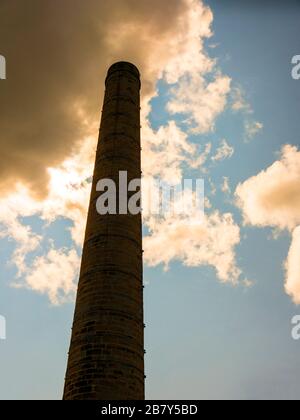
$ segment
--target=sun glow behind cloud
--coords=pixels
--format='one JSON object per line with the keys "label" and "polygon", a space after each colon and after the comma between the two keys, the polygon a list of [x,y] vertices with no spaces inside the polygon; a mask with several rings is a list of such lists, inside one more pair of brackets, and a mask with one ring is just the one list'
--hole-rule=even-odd
{"label": "sun glow behind cloud", "polygon": [[[100,76],[96,68],[106,69],[111,60],[127,59],[136,62],[143,75],[142,121],[143,155],[143,171],[146,178],[160,177],[163,181],[178,182],[184,175],[184,168],[196,170],[199,176],[233,155],[234,149],[225,138],[216,147],[216,152],[213,156],[211,141],[201,144],[190,141],[190,136],[197,134],[208,135],[214,131],[217,119],[228,107],[234,83],[229,76],[223,74],[216,59],[210,58],[203,43],[212,36],[213,13],[199,0],[173,0],[173,9],[165,2],[157,2],[156,19],[149,21],[149,1],[139,1],[136,13],[132,16],[128,12],[134,1],[126,0],[116,14],[107,12],[107,6],[103,4],[103,15],[107,17],[103,31],[92,33],[94,41],[98,40],[102,47],[101,53],[102,61],[98,63],[86,61],[87,77],[99,84]],[[66,141],[72,146],[61,152],[59,162],[52,165],[53,159],[47,160],[47,152],[51,157],[53,145],[49,144],[42,154],[47,193],[38,198],[32,194],[36,187],[36,173],[23,169],[18,174],[19,181],[14,191],[7,194],[0,200],[0,236],[15,240],[16,246],[12,259],[17,269],[17,278],[12,282],[14,286],[27,288],[48,296],[52,304],[61,304],[74,298],[91,184],[90,179],[92,173],[97,139],[95,134],[99,116],[88,104],[90,99],[92,105],[99,102],[99,94],[91,95],[90,88],[86,88],[85,95],[74,98],[66,105],[76,117],[72,130],[68,131]],[[236,284],[244,279],[236,260],[236,248],[241,239],[239,227],[230,213],[222,214],[220,210],[213,208],[207,199],[207,213],[203,222],[199,224],[200,215],[177,217],[166,215],[162,218],[145,217],[144,222],[149,232],[145,239],[145,261],[150,267],[162,264],[167,268],[173,261],[178,260],[188,267],[212,266],[221,282]],[[33,215],[41,219],[46,226],[62,218],[71,221],[70,234],[73,242],[72,247],[56,248],[50,240],[47,247],[41,244],[43,238],[20,219]],[[157,131],[150,125],[151,101],[157,94],[155,87],[159,79],[163,79],[170,93],[167,108],[170,117]],[[232,107],[234,112],[245,112],[248,119],[249,107],[240,93]],[[81,137],[72,143],[70,134],[79,125]],[[166,9],[170,15],[170,25],[161,30],[161,21],[165,22]],[[63,124],[59,133],[61,139],[64,132]],[[91,2],[91,14],[96,3]],[[43,255],[34,255],[38,250]],[[142,43],[133,42],[139,38]]]}

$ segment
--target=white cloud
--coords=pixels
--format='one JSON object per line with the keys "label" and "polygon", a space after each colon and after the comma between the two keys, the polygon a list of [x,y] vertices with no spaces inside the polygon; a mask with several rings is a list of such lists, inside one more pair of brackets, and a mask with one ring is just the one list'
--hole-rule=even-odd
{"label": "white cloud", "polygon": [[223,177],[223,183],[221,187],[221,189],[224,194],[231,194],[231,188],[229,182],[229,178],[227,177]]}
{"label": "white cloud", "polygon": [[0,238],[7,238],[11,241],[13,241],[17,244],[14,252],[12,256],[10,264],[14,264],[17,268],[17,272],[19,276],[24,272],[26,266],[25,261],[26,255],[36,250],[39,246],[42,239],[40,235],[34,233],[31,228],[20,221],[20,217],[24,217],[31,216],[33,213],[32,202],[26,194],[25,189],[18,187],[18,191],[5,198],[0,200]]}
{"label": "white cloud", "polygon": [[177,184],[182,180],[183,174],[183,164],[195,169],[199,169],[205,171],[204,166],[210,154],[212,146],[211,143],[207,143],[203,148],[193,143],[189,142],[188,135],[178,127],[175,121],[169,121],[165,126],[161,126],[156,133],[151,127],[149,121],[145,117],[142,130],[143,145],[142,164],[144,177],[157,177],[166,182]]}
{"label": "white cloud", "polygon": [[292,242],[286,263],[285,265],[286,269],[286,276],[285,289],[287,294],[291,296],[295,304],[300,304],[300,226],[298,226],[293,232],[292,238]]}
{"label": "white cloud", "polygon": [[242,281],[244,282],[242,282],[245,288],[248,289],[252,288],[254,286],[254,282],[252,280],[246,279],[244,280]]}
{"label": "white cloud", "polygon": [[190,167],[194,169],[199,169],[203,172],[207,172],[207,170],[205,166],[205,164],[207,161],[211,152],[212,146],[212,144],[211,143],[207,143],[204,147],[203,151],[199,153],[198,154],[196,157],[190,159],[188,163],[189,163]]}
{"label": "white cloud", "polygon": [[234,222],[231,214],[226,214],[222,215],[218,212],[215,212],[210,215],[203,218],[203,215],[198,213],[183,217],[179,215],[169,216],[159,220],[153,218],[147,223],[152,234],[144,239],[145,255],[145,262],[150,266],[155,266],[161,264],[165,265],[166,270],[172,260],[182,261],[185,266],[192,267],[207,265],[215,268],[218,276],[221,281],[236,284],[241,274],[236,264],[235,248],[240,241],[240,231],[238,226]]}
{"label": "white cloud", "polygon": [[224,160],[232,157],[234,153],[234,148],[228,144],[226,140],[224,139],[223,139],[220,146],[217,150],[215,156],[212,157],[212,160],[215,161],[222,161]]}
{"label": "white cloud", "polygon": [[244,90],[239,86],[237,86],[232,89],[231,93],[232,109],[236,112],[244,111],[247,114],[252,114],[253,110],[251,106],[246,99]]}
{"label": "white cloud", "polygon": [[[79,272],[80,258],[75,250],[71,250],[59,249],[60,250],[51,249],[46,255],[36,258],[30,267],[26,270],[23,282],[24,287],[31,289],[36,292],[48,295],[51,303],[57,305],[65,303],[73,300],[76,292],[76,286]],[[19,287],[22,283],[17,283],[17,287]]]}
{"label": "white cloud", "polygon": [[[189,7],[188,18],[184,24],[180,24],[181,30],[175,38],[174,43],[176,52],[166,65],[163,72],[166,82],[170,84],[176,84],[172,90],[172,96],[167,106],[168,110],[173,114],[181,114],[186,115],[192,132],[197,133],[205,133],[213,130],[216,117],[224,110],[227,102],[227,95],[229,94],[231,82],[230,78],[221,74],[216,65],[216,60],[210,58],[207,54],[204,48],[204,40],[212,36],[211,26],[213,19],[212,11],[201,2],[194,0],[187,0]],[[209,74],[210,79],[206,78]]]}
{"label": "white cloud", "polygon": [[300,224],[300,153],[295,146],[287,145],[282,150],[280,159],[264,171],[242,183],[238,185],[236,192],[239,207],[243,210],[245,222],[255,226],[262,226],[260,227],[272,226],[281,230],[286,229],[292,230]]}
{"label": "white cloud", "polygon": [[188,7],[185,19],[179,18],[177,32],[170,44],[168,59],[163,71],[164,79],[170,84],[175,84],[181,78],[187,74],[202,74],[209,73],[213,68],[215,64],[215,60],[211,59],[206,53],[204,49],[204,40],[212,36],[211,25],[213,21],[213,14],[210,8],[204,5],[203,1],[193,0],[184,0]]}
{"label": "white cloud", "polygon": [[183,163],[191,160],[196,153],[197,149],[196,146],[188,142],[188,136],[178,127],[174,121],[169,121],[166,126],[161,126],[157,132],[153,131],[148,121],[144,120],[142,135],[143,141],[143,174],[147,177],[158,177],[167,182],[176,183],[182,179],[182,165]]}
{"label": "white cloud", "polygon": [[227,100],[227,96],[230,91],[231,81],[229,77],[217,74],[212,82],[207,82],[202,74],[188,74],[181,79],[178,85],[172,89],[172,97],[168,105],[168,110],[173,114],[182,114],[187,116],[187,121],[190,127],[190,131],[194,133],[205,133],[213,131],[215,127],[215,121],[219,114],[223,112],[226,106]]}
{"label": "white cloud", "polygon": [[255,121],[251,121],[247,120],[245,124],[246,140],[250,141],[251,140],[264,128],[264,126],[261,122]]}
{"label": "white cloud", "polygon": [[300,276],[299,253],[300,237],[299,233],[300,217],[300,153],[296,147],[289,145],[285,145],[282,150],[280,159],[264,171],[246,181],[238,186],[236,191],[237,203],[243,212],[245,223],[255,226],[262,227],[273,227],[277,233],[286,229],[292,234],[292,242],[288,258],[286,264],[286,290],[296,303],[300,303]]}
{"label": "white cloud", "polygon": [[35,216],[40,218],[48,225],[62,217],[69,220],[73,223],[70,233],[75,245],[82,246],[90,191],[90,185],[87,180],[92,172],[93,161],[92,157],[95,144],[91,139],[86,139],[74,152],[72,156],[56,168],[49,168],[50,179],[48,196],[43,200],[38,200],[32,197],[28,189],[19,185],[16,191],[0,200],[0,238],[7,238],[15,242],[16,246],[10,261],[17,269],[17,276],[13,286],[31,288],[37,292],[47,294],[51,302],[55,304],[63,303],[74,296],[74,289],[77,279],[77,269],[79,265],[79,257],[75,250],[66,251],[52,249],[40,257],[36,258],[33,263],[28,263],[28,257],[38,251],[43,250],[41,246],[42,237],[34,232],[21,218]]}
{"label": "white cloud", "polygon": [[257,134],[263,130],[264,126],[261,122],[254,120],[251,116],[254,112],[252,107],[248,101],[247,101],[245,92],[241,86],[236,86],[231,89],[230,97],[231,95],[231,107],[233,111],[243,113],[244,117],[245,141],[248,142],[252,140]]}

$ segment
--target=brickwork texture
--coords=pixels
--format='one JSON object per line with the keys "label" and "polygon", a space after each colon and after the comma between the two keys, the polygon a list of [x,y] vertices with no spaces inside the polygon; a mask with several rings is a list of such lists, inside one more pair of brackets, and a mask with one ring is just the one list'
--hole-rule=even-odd
{"label": "brickwork texture", "polygon": [[119,189],[119,171],[128,171],[128,181],[141,178],[140,104],[140,77],[138,69],[130,63],[122,62],[113,65],[108,71],[99,138],[83,252],[65,383],[63,400],[144,400],[144,339],[143,294],[142,229],[141,215],[99,215],[96,209],[96,201],[101,193],[96,191],[96,185],[99,180],[108,178],[113,179]]}

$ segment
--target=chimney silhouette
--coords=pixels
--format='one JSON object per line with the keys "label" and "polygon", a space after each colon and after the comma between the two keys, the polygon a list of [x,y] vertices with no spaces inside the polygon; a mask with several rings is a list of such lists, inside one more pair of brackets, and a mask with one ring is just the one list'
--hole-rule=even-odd
{"label": "chimney silhouette", "polygon": [[120,62],[110,66],[105,83],[106,87],[100,131],[85,238],[68,361],[63,399],[68,400],[143,400],[145,396],[144,391],[144,334],[143,301],[142,227],[141,214],[111,214],[101,215],[97,212],[96,203],[100,195],[96,190],[98,181],[104,179],[112,179],[119,190],[119,171],[127,171],[128,183],[132,180],[141,178],[140,104],[140,91],[141,85],[139,71],[134,65],[126,62]]}

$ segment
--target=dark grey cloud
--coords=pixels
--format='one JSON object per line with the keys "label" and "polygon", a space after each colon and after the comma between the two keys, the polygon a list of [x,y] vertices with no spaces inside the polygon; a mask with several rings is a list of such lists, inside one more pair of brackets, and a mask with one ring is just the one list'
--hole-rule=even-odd
{"label": "dark grey cloud", "polygon": [[[7,64],[7,81],[0,80],[0,191],[10,191],[16,182],[21,181],[31,187],[36,194],[43,195],[47,190],[47,175],[46,168],[60,163],[71,151],[77,141],[87,133],[87,126],[75,110],[81,107],[90,121],[96,121],[100,115],[104,79],[107,68],[112,62],[120,60],[132,60],[142,69],[144,81],[144,94],[153,89],[154,72],[152,64],[149,59],[153,41],[156,46],[169,34],[171,36],[178,21],[187,8],[186,0],[112,0],[0,0],[0,54],[5,56]],[[158,63],[161,57],[157,57]]]}

